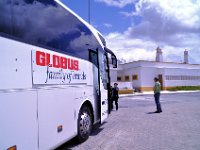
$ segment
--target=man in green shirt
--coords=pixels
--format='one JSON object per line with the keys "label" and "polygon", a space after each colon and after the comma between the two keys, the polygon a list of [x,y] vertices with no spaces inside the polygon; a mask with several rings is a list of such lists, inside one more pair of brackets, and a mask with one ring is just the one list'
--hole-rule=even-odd
{"label": "man in green shirt", "polygon": [[154,79],[155,83],[154,88],[154,94],[155,102],[157,107],[157,111],[154,112],[156,113],[161,113],[162,111],[160,101],[159,102],[160,94],[161,86],[159,82],[158,78],[155,77]]}

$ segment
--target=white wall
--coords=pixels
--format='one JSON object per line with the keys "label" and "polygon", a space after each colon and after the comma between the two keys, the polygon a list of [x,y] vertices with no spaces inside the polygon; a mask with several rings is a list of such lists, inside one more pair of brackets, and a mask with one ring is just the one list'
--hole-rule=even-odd
{"label": "white wall", "polygon": [[169,69],[165,69],[165,74],[164,78],[165,82],[165,86],[196,86],[200,85],[200,80],[166,80],[166,77],[167,75],[170,76],[168,75],[173,76],[200,76],[200,69],[179,69],[167,68]]}
{"label": "white wall", "polygon": [[[133,62],[124,64],[120,64],[117,73],[110,73],[112,74],[111,81],[113,82],[117,82],[117,75],[122,77],[122,82],[118,82],[119,83],[119,87],[123,89],[123,88],[128,87],[128,88],[132,86],[132,88],[137,87],[152,87],[154,84],[154,77],[158,77],[159,74],[161,74],[163,78],[163,85],[164,87],[177,86],[195,86],[200,85],[200,80],[166,80],[166,76],[169,75],[175,75],[179,76],[183,75],[188,76],[200,76],[200,65],[183,64],[179,63],[158,62],[148,61],[136,61],[138,62]],[[138,76],[138,80],[133,80],[132,82],[132,75],[134,75],[137,74]],[[124,79],[127,74],[129,77],[130,81],[127,82],[126,83]]]}
{"label": "white wall", "polygon": [[154,77],[157,77],[157,73],[156,70],[157,72],[156,68],[152,68],[142,67],[141,70],[141,87],[153,87],[154,83]]}
{"label": "white wall", "polygon": [[117,80],[117,70],[115,69],[110,69],[110,78],[111,82],[116,82]]}
{"label": "white wall", "polygon": [[141,67],[137,67],[136,69],[135,67],[131,75],[131,80],[132,78],[132,76],[133,74],[138,75],[138,80],[133,80],[132,82],[133,88],[138,87],[142,86],[141,85],[142,78],[141,77]]}
{"label": "white wall", "polygon": [[[118,88],[121,89],[133,89],[132,84],[132,82],[117,82],[118,84]],[[115,82],[111,82],[112,87],[113,87]]]}
{"label": "white wall", "polygon": [[[124,71],[118,71],[118,72],[117,76],[121,76],[122,78],[122,82],[130,82],[133,89],[135,87],[140,87],[141,85],[141,68],[139,67],[131,67],[133,68],[129,68],[122,70]],[[138,80],[132,80],[132,76],[134,75],[138,75]],[[129,81],[125,81],[125,76],[129,76],[130,81],[129,79]],[[124,87],[126,85],[125,83]]]}

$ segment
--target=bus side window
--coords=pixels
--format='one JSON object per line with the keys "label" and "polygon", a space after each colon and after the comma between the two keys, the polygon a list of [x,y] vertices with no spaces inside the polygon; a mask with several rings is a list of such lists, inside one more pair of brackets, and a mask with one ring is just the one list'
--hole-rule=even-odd
{"label": "bus side window", "polygon": [[107,58],[105,54],[103,52],[99,51],[99,63],[100,73],[104,88],[105,89],[107,90],[107,86],[108,84],[107,83],[109,82],[108,75]]}
{"label": "bus side window", "polygon": [[28,43],[63,53],[70,55],[87,60],[88,60],[88,49],[96,49],[97,45],[99,45],[96,39],[90,30],[75,16],[62,7],[52,0],[45,1],[39,0],[17,0],[17,4],[13,4],[14,32],[14,36],[23,41]]}
{"label": "bus side window", "polygon": [[11,2],[13,1],[9,0],[0,0],[0,33],[3,34],[1,33],[5,34],[12,35],[12,17]]}
{"label": "bus side window", "polygon": [[99,68],[98,63],[98,58],[97,51],[94,51],[89,49],[89,61],[94,64],[97,68]]}

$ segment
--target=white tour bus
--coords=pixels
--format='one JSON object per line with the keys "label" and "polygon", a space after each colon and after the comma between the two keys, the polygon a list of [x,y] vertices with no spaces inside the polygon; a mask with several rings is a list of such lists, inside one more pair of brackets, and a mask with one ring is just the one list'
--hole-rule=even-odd
{"label": "white tour bus", "polygon": [[0,0],[0,44],[1,48],[0,59],[0,150],[43,150],[54,149],[72,138],[76,136],[79,141],[83,141],[87,139],[91,131],[93,125],[104,121],[107,117],[110,110],[109,97],[110,88],[109,65],[117,67],[115,55],[106,46],[105,40],[95,29],[64,5],[58,0]]}

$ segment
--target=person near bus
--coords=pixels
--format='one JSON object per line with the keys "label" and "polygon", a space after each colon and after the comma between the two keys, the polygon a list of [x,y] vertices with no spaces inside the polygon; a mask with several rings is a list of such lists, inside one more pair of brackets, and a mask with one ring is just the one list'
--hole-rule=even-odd
{"label": "person near bus", "polygon": [[160,102],[160,95],[161,85],[158,78],[156,76],[154,79],[155,84],[154,87],[154,96],[157,109],[155,112],[156,113],[161,113],[162,111],[161,105]]}
{"label": "person near bus", "polygon": [[[118,85],[117,83],[114,83],[114,87],[112,88],[112,103],[113,103],[113,101],[115,101],[116,110],[118,110],[118,98],[119,98],[118,91],[119,91],[119,88],[117,87]],[[112,107],[112,108],[114,108]],[[113,105],[113,104],[112,104]]]}

